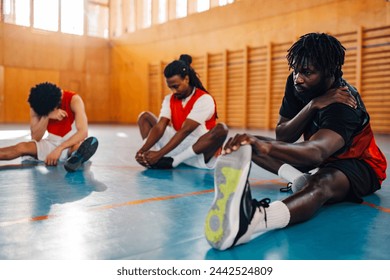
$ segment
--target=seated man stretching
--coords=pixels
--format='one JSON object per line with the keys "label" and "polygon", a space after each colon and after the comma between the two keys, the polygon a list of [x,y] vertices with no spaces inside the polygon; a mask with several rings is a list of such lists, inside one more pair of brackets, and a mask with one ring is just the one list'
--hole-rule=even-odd
{"label": "seated man stretching", "polygon": [[[76,170],[96,152],[99,143],[95,137],[86,138],[88,134],[88,123],[83,101],[80,96],[72,92],[62,90],[54,84],[46,82],[37,85],[31,89],[28,99],[30,106],[30,125],[32,141],[19,143],[13,146],[0,148],[0,160],[11,160],[23,156],[30,156],[44,162],[49,166],[55,166],[60,161],[65,161],[64,166],[67,171],[72,172]],[[47,130],[48,138],[42,138]]]}

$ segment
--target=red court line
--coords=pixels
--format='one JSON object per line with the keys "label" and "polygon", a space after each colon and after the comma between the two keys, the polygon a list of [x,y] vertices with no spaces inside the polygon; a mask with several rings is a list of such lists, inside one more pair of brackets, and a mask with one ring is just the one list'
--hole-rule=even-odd
{"label": "red court line", "polygon": [[199,191],[195,192],[180,194],[165,196],[159,197],[155,197],[144,199],[125,202],[124,203],[114,204],[97,207],[96,207],[89,210],[100,210],[111,209],[126,206],[141,204],[147,203],[155,201],[163,201],[168,200],[185,197],[204,194],[213,192],[215,190],[213,189],[209,189],[207,190]]}
{"label": "red court line", "polygon": [[11,225],[24,223],[40,221],[47,220],[50,218],[57,217],[56,215],[41,215],[43,216],[39,216],[28,218],[23,218],[11,221],[0,222],[0,227],[9,226]]}
{"label": "red court line", "polygon": [[[210,189],[206,190],[188,193],[172,195],[167,196],[155,197],[145,199],[130,201],[122,203],[106,205],[92,208],[91,208],[86,211],[96,211],[116,208],[126,206],[142,204],[157,201],[164,201],[179,198],[205,194],[209,193],[214,192],[214,189]],[[11,221],[0,222],[0,227],[2,227],[17,224],[32,222],[47,220],[52,218],[59,217],[58,215],[43,215],[41,216],[37,216],[29,218],[24,218]]]}
{"label": "red court line", "polygon": [[[145,199],[131,201],[115,204],[106,205],[92,208],[87,211],[98,211],[126,206],[142,204],[151,202],[156,201],[162,201],[179,198],[210,193],[214,191],[214,189],[209,189],[207,190],[199,191],[195,192],[180,194],[166,196],[149,198]],[[43,216],[39,216],[28,218],[24,218],[12,221],[0,222],[0,227],[23,223],[33,222],[46,220],[57,217],[59,216],[55,215],[45,215]],[[281,181],[278,179],[274,180],[258,180],[250,183],[262,184],[273,183],[277,183]]]}
{"label": "red court line", "polygon": [[[149,198],[125,202],[116,204],[112,204],[96,207],[91,208],[86,211],[98,211],[117,208],[127,206],[143,204],[158,201],[164,201],[179,198],[192,196],[205,194],[214,192],[214,188],[205,190],[187,193],[172,195],[156,197]],[[60,217],[57,215],[41,215],[43,216],[38,216],[10,221],[0,222],[0,227],[29,222],[43,221],[57,217]],[[283,182],[279,179],[270,179],[268,180],[251,180],[251,184],[267,184],[271,183],[276,184],[280,184]],[[381,211],[386,213],[390,213],[390,209],[383,207],[364,201],[363,200],[363,204]]]}
{"label": "red court line", "polygon": [[376,209],[386,213],[390,213],[390,208],[387,208],[380,206],[377,205],[369,202],[363,201],[362,204]]}

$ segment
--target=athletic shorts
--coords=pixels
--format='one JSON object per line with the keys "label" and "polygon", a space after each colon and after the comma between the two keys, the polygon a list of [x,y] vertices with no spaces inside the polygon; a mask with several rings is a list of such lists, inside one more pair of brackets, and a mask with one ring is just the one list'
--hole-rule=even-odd
{"label": "athletic shorts", "polygon": [[[204,154],[199,154],[195,156],[184,161],[183,163],[190,166],[202,169],[214,169],[216,162],[216,157],[215,156],[210,159],[209,162],[205,163]],[[174,149],[164,156],[171,157],[179,154],[188,148],[192,146],[198,141],[199,137],[195,135],[190,134]],[[151,150],[159,150],[167,144],[170,140],[176,133],[176,132],[171,126],[167,126],[166,130],[161,138],[155,145]]]}
{"label": "athletic shorts", "polygon": [[362,160],[354,159],[342,159],[327,163],[321,167],[333,168],[337,169],[344,173],[349,180],[351,188],[349,193],[346,198],[347,201],[357,202],[360,203],[363,201],[362,197],[373,193],[381,188],[381,186],[376,175],[374,171],[367,163]]}
{"label": "athletic shorts", "polygon": [[[36,143],[37,149],[37,159],[41,161],[45,161],[47,156],[57,147],[63,142],[62,137],[61,139],[57,139],[54,137],[52,137],[48,136],[50,137],[38,141],[32,140]],[[61,154],[59,161],[65,161],[68,157],[68,150],[70,149],[64,149]]]}

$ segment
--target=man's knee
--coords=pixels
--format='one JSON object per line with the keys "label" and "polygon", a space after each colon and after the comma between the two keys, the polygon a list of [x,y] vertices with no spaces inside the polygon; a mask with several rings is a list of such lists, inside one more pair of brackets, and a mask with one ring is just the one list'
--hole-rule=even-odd
{"label": "man's knee", "polygon": [[20,142],[14,146],[14,148],[17,154],[21,156],[24,155],[32,155],[36,154],[36,146],[35,142]]}
{"label": "man's knee", "polygon": [[151,114],[151,113],[147,111],[144,111],[142,112],[138,115],[137,122],[143,121],[144,120],[150,118]]}
{"label": "man's knee", "polygon": [[140,113],[137,120],[137,124],[140,126],[148,125],[149,126],[154,126],[157,122],[157,117],[152,113],[148,111],[144,111]]}
{"label": "man's knee", "polygon": [[228,133],[228,128],[226,124],[222,123],[219,123],[213,128],[212,133],[213,137],[217,138],[218,139],[222,137],[226,138]]}
{"label": "man's knee", "polygon": [[314,193],[318,196],[322,196],[324,200],[329,200],[333,198],[337,195],[338,189],[342,187],[337,183],[337,178],[334,173],[330,172],[318,172],[313,175],[308,179],[308,183],[304,189],[309,190]]}

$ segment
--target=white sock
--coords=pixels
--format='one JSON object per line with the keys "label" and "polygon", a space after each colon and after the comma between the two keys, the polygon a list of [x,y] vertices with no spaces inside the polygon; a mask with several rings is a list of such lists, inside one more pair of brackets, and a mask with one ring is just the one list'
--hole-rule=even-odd
{"label": "white sock", "polygon": [[257,208],[250,224],[247,231],[238,241],[236,245],[248,242],[249,241],[256,237],[261,233],[274,229],[283,228],[287,226],[290,220],[290,212],[286,205],[281,201],[275,201],[270,204],[268,208]]}
{"label": "white sock", "polygon": [[261,208],[256,211],[254,216],[252,220],[255,224],[254,233],[266,231],[274,229],[286,227],[290,220],[290,212],[285,203],[281,201],[275,201],[270,203],[268,208]]}
{"label": "white sock", "polygon": [[284,164],[279,168],[278,172],[278,175],[289,182],[293,182],[295,180],[299,177],[303,175],[303,173],[299,170],[292,166],[288,164]]}
{"label": "white sock", "polygon": [[197,155],[194,151],[192,147],[193,146],[189,147],[185,150],[179,154],[172,157],[173,159],[172,167],[176,167],[181,163],[187,159],[188,159]]}
{"label": "white sock", "polygon": [[282,178],[292,183],[291,185],[291,189],[294,193],[302,189],[308,182],[308,178],[309,178],[311,174],[307,173],[303,173],[299,170],[288,164],[284,164],[279,168],[278,173],[278,175]]}

